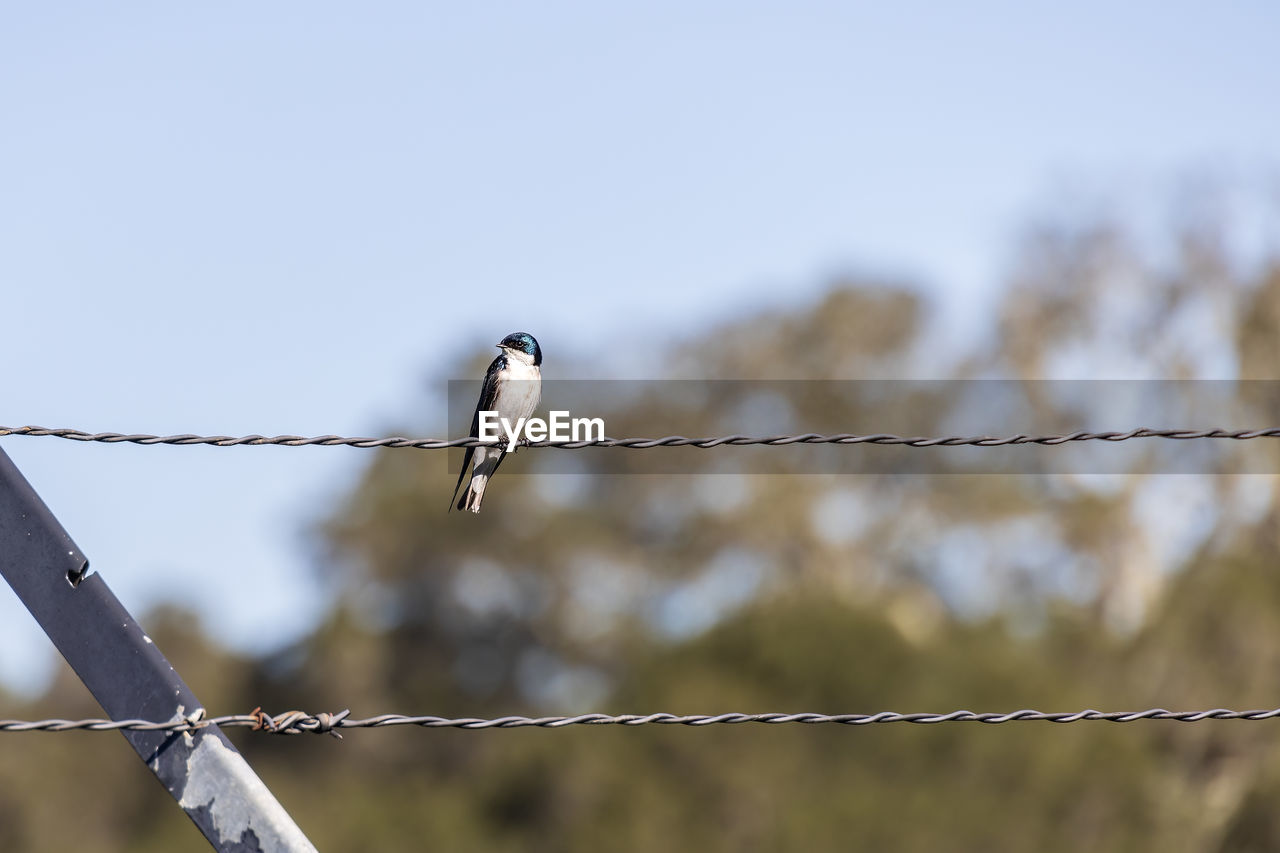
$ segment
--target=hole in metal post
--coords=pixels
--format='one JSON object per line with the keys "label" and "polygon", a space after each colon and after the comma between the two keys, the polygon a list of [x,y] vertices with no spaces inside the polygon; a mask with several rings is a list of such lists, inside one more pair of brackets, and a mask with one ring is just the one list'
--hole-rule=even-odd
{"label": "hole in metal post", "polygon": [[67,574],[67,579],[72,588],[77,587],[87,574],[89,567],[89,563],[86,559],[78,569],[69,570]]}

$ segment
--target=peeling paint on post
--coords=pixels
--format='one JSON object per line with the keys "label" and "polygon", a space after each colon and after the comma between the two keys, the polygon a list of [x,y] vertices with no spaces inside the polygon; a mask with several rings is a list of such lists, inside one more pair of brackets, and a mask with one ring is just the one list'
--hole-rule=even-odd
{"label": "peeling paint on post", "polygon": [[[98,575],[89,575],[87,560],[4,451],[0,449],[0,571],[111,719],[142,719],[164,723],[202,708],[195,696]],[[192,733],[121,731],[125,738],[216,849],[228,853],[266,853],[316,850],[220,729],[208,725]]]}

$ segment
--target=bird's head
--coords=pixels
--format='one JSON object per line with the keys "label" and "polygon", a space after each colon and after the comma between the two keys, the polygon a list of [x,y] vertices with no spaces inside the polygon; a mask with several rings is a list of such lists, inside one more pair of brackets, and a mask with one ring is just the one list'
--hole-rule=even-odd
{"label": "bird's head", "polygon": [[539,345],[533,336],[525,332],[517,332],[509,335],[499,342],[496,346],[505,351],[519,354],[536,366],[541,365],[542,355]]}

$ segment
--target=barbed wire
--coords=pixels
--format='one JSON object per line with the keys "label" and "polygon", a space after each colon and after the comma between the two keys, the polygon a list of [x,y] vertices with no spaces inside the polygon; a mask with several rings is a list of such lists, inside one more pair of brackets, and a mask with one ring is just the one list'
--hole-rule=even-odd
{"label": "barbed wire", "polygon": [[[796,444],[887,445],[921,448],[928,447],[1039,445],[1049,446],[1088,441],[1116,442],[1146,438],[1181,440],[1210,439],[1245,440],[1280,437],[1280,427],[1261,429],[1163,429],[1137,428],[1126,431],[1078,432],[1042,435],[912,437],[884,433],[866,434],[839,433],[831,434],[806,433],[757,437],[736,434],[714,437],[693,438],[676,435],[659,438],[614,438],[561,442],[520,440],[517,444],[522,447],[577,449],[592,447],[617,447],[635,449],[663,447],[693,447],[706,449],[724,446],[783,446]],[[240,446],[345,446],[359,448],[410,448],[432,450],[496,445],[506,442],[469,437],[454,439],[415,438],[397,436],[377,438],[330,435],[308,436],[286,435],[267,436],[255,434],[236,436],[187,434],[165,435],[106,432],[94,433],[76,429],[32,426],[10,427],[0,426],[0,436],[52,437],[81,442],[116,444],[235,447]]]}
{"label": "barbed wire", "polygon": [[1263,721],[1280,717],[1280,708],[1265,710],[1233,710],[1221,708],[1197,711],[1172,711],[1160,708],[1137,711],[1106,712],[1089,709],[1073,712],[1043,712],[1031,709],[1000,713],[977,713],[963,709],[944,714],[883,712],[872,714],[769,713],[726,713],[714,715],[679,715],[668,713],[610,715],[593,713],[570,716],[471,718],[385,714],[362,719],[350,719],[350,711],[312,714],[300,711],[290,711],[272,716],[255,707],[252,713],[206,718],[202,709],[188,716],[165,721],[87,719],[79,720],[51,719],[34,721],[0,720],[0,732],[132,731],[191,732],[210,725],[247,728],[278,734],[330,734],[340,737],[339,730],[399,726],[470,729],[557,728],[580,725],[616,725],[632,727],[647,725],[675,725],[696,727],[725,724],[832,724],[856,726],[891,723],[934,724],[956,722],[992,724],[1033,721],[1061,724],[1091,721],[1125,723],[1152,720],[1164,720],[1188,723],[1209,720]]}

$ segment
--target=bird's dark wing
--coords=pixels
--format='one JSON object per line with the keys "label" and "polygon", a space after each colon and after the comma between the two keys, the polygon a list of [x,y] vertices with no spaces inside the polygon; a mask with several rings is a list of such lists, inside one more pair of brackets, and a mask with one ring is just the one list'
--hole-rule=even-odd
{"label": "bird's dark wing", "polygon": [[[497,379],[499,374],[507,365],[505,355],[498,355],[487,369],[476,410],[473,414],[469,435],[477,438],[479,427],[478,423],[480,410],[493,410],[497,395]],[[467,447],[465,451],[462,467],[450,504],[452,509],[462,483],[467,479],[474,453],[475,447]]]}

